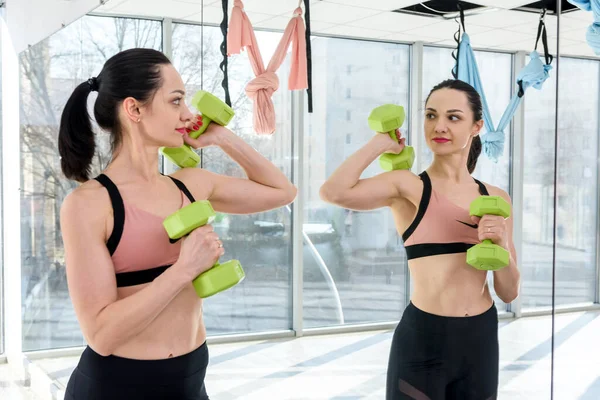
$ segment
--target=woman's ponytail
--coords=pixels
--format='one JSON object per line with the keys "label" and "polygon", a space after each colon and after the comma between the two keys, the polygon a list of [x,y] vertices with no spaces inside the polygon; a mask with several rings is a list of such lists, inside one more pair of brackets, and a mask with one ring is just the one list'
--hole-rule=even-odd
{"label": "woman's ponytail", "polygon": [[121,144],[123,135],[120,126],[118,109],[123,100],[131,96],[142,103],[150,101],[163,83],[161,66],[170,65],[170,60],[162,53],[156,50],[144,48],[135,48],[122,51],[108,59],[97,77],[91,78],[77,87],[68,100],[62,113],[58,138],[58,147],[61,160],[61,169],[66,178],[83,183],[90,179],[95,151],[95,137],[87,105],[90,92],[97,90],[98,94],[93,108],[95,121],[98,127],[110,135],[111,150],[114,155]]}
{"label": "woman's ponytail", "polygon": [[95,153],[95,138],[89,113],[87,107],[87,101],[90,93],[94,88],[93,84],[88,81],[80,84],[71,95],[64,108],[61,117],[58,138],[58,148],[60,156],[62,171],[66,178],[78,181],[82,183],[87,181],[91,172],[92,161]]}
{"label": "woman's ponytail", "polygon": [[479,135],[473,137],[471,144],[470,150],[468,156],[467,167],[470,174],[474,173],[477,163],[478,157],[480,156],[482,149],[482,143]]}

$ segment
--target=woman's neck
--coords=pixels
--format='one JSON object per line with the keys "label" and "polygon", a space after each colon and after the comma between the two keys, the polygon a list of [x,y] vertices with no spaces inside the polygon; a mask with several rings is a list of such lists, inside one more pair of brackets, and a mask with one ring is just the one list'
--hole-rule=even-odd
{"label": "woman's neck", "polygon": [[429,175],[435,177],[458,184],[473,180],[467,168],[466,159],[463,155],[456,155],[442,156],[435,156],[433,161],[427,170]]}
{"label": "woman's neck", "polygon": [[158,167],[158,148],[154,146],[133,145],[131,142],[124,141],[115,154],[112,160],[106,170],[119,174],[124,174],[129,179],[139,181],[153,182],[161,176]]}

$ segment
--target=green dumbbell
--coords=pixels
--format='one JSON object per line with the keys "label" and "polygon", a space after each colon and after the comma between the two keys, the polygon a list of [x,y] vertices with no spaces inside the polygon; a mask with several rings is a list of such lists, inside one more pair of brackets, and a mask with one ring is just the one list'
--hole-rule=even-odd
{"label": "green dumbbell", "polygon": [[[200,298],[206,298],[235,286],[246,277],[239,260],[231,260],[221,264],[217,262],[212,268],[201,274],[193,280],[193,285],[196,292]],[[179,239],[190,233],[195,229],[210,223],[215,219],[216,214],[209,201],[205,200],[201,200],[188,205],[167,217],[162,223],[165,228],[169,237],[174,240]]]}
{"label": "green dumbbell", "polygon": [[[493,243],[491,240],[487,239],[482,242],[472,247],[467,252],[467,263],[479,270],[497,270],[506,267],[509,263],[510,256],[508,251],[502,247]],[[481,196],[473,201],[470,206],[470,215],[480,217],[487,215],[495,215],[509,218],[511,211],[510,204],[503,198],[499,196]]]}
{"label": "green dumbbell", "polygon": [[[192,101],[192,105],[201,113],[202,123],[198,130],[190,132],[189,136],[194,139],[198,138],[202,134],[203,134],[212,121],[220,125],[225,126],[230,122],[234,115],[233,110],[225,103],[215,96],[208,92],[201,90],[194,95]],[[166,147],[160,147],[160,153],[180,168],[191,167],[196,167],[200,162],[200,156],[188,145],[184,143],[182,146],[176,148]]]}
{"label": "green dumbbell", "polygon": [[[397,141],[396,130],[403,125],[405,118],[404,107],[392,104],[386,104],[373,109],[368,119],[369,128],[377,132],[388,133],[393,140]],[[406,145],[400,154],[385,153],[381,155],[379,159],[380,167],[384,170],[388,171],[397,170],[407,170],[411,169],[415,159],[415,155],[414,148]]]}

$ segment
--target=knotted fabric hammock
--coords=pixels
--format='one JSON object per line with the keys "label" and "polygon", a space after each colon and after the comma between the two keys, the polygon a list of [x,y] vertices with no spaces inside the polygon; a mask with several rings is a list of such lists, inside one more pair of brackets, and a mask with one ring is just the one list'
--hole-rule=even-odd
{"label": "knotted fabric hammock", "polygon": [[[527,88],[532,87],[540,90],[544,82],[549,76],[549,72],[552,68],[551,64],[552,58],[548,51],[546,31],[544,21],[545,9],[540,19],[535,48],[530,54],[530,59],[527,65],[521,70],[516,79],[518,89],[511,99],[501,118],[499,125],[495,128],[489,109],[481,81],[474,53],[470,41],[469,35],[465,32],[459,42],[458,53],[453,74],[455,78],[468,83],[476,89],[482,99],[484,125],[486,133],[481,136],[483,151],[486,156],[496,163],[499,157],[503,154],[505,139],[504,131],[510,123],[521,102]],[[541,36],[545,54],[545,63],[541,60],[537,50],[537,45]],[[464,14],[461,8],[461,22],[464,32]]]}
{"label": "knotted fabric hammock", "polygon": [[260,134],[273,134],[276,127],[276,119],[272,96],[279,87],[279,81],[276,72],[286,58],[289,46],[293,46],[290,54],[291,68],[288,81],[289,90],[307,89],[308,85],[306,47],[306,30],[302,16],[301,1],[295,10],[271,59],[265,69],[264,64],[251,22],[244,10],[242,0],[235,0],[227,36],[227,55],[238,54],[245,48],[254,73],[256,77],[248,83],[245,90],[247,95],[253,102],[253,125],[256,132]]}

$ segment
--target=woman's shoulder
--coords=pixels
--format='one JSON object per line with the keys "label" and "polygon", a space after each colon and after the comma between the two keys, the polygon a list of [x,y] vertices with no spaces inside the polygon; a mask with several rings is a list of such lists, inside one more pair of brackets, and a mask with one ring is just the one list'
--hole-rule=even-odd
{"label": "woman's shoulder", "polygon": [[215,183],[223,179],[228,179],[229,177],[200,168],[182,168],[168,175],[171,177],[177,179],[183,183],[196,199],[204,199],[208,198],[214,187]]}
{"label": "woman's shoulder", "polygon": [[511,199],[509,194],[504,190],[497,186],[489,184],[489,183],[481,181],[482,184],[486,187],[488,191],[491,196],[499,196],[503,198],[509,202],[510,204]]}
{"label": "woman's shoulder", "polygon": [[107,191],[99,182],[94,179],[90,179],[72,190],[65,198],[61,206],[61,219],[79,221],[88,223],[93,222],[99,219],[103,219],[110,211],[111,205],[109,196]]}
{"label": "woman's shoulder", "polygon": [[403,183],[407,184],[412,185],[422,186],[422,174],[424,173],[419,174],[410,170],[393,170],[395,171],[390,171],[383,174],[388,174],[394,182]]}
{"label": "woman's shoulder", "polygon": [[395,170],[395,171],[386,172],[396,187],[400,196],[400,200],[404,199],[406,200],[415,206],[418,206],[422,196],[424,184],[421,176],[409,170]]}

